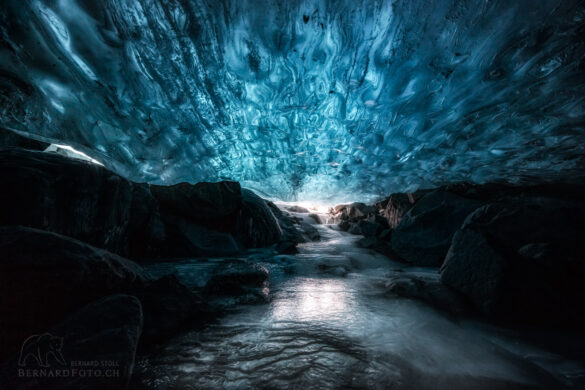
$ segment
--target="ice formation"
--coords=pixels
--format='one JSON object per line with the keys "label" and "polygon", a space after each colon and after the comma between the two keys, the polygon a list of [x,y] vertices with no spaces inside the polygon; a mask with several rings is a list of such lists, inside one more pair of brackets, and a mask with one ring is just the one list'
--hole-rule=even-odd
{"label": "ice formation", "polygon": [[349,201],[453,181],[522,180],[537,178],[581,179],[584,165],[585,5],[577,0],[345,1],[209,0],[4,0],[0,15],[0,125],[80,150],[130,179],[158,183],[234,179],[264,195],[286,201]]}

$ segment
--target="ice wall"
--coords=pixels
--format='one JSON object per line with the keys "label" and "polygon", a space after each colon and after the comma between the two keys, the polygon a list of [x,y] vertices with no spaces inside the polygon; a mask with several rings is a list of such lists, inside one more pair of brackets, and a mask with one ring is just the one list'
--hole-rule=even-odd
{"label": "ice wall", "polygon": [[232,179],[278,199],[340,202],[453,181],[549,179],[555,177],[582,178],[584,169],[585,7],[582,1],[564,0],[373,1],[199,0],[4,0],[0,13],[0,124],[79,149],[130,179],[160,183]]}

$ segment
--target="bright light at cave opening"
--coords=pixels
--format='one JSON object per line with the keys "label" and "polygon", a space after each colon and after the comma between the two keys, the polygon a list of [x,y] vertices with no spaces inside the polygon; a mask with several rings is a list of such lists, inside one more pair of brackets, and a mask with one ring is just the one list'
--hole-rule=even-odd
{"label": "bright light at cave opening", "polygon": [[306,201],[292,202],[286,202],[278,201],[277,204],[289,207],[292,206],[299,206],[305,208],[311,212],[321,214],[325,214],[329,213],[332,206],[317,202]]}

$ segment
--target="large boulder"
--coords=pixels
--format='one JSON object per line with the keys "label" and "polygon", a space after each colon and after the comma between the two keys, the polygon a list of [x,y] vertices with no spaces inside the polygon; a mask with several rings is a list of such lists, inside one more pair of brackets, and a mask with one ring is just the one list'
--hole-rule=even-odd
{"label": "large boulder", "polygon": [[163,186],[151,185],[150,189],[153,195],[158,201],[162,213],[178,216],[195,223],[214,229],[225,231],[230,231],[235,225],[236,218],[242,202],[242,192],[239,182],[224,181],[215,183],[203,182],[194,184],[182,183],[170,186]]}
{"label": "large boulder", "polygon": [[356,221],[360,219],[366,218],[373,214],[377,211],[375,207],[359,202],[354,202],[354,203],[343,205],[336,205],[332,210],[333,217],[337,219],[344,220]]}
{"label": "large boulder", "polygon": [[57,234],[24,227],[0,227],[0,295],[2,299],[0,306],[0,318],[2,331],[0,337],[3,352],[13,349],[25,336],[45,330],[52,324],[62,319],[70,312],[91,301],[110,294],[126,291],[134,286],[144,285],[147,279],[141,267],[130,261],[105,251]]}
{"label": "large boulder", "polygon": [[373,250],[387,257],[394,259],[398,259],[398,257],[392,249],[391,245],[382,237],[365,237],[357,241],[357,246],[359,247]]}
{"label": "large boulder", "polygon": [[291,212],[300,213],[309,213],[311,212],[307,209],[301,206],[295,205],[291,206],[289,206],[285,207],[285,209]]}
{"label": "large boulder", "polygon": [[266,201],[266,203],[277,220],[282,231],[282,239],[286,241],[298,243],[304,242],[306,241],[301,232],[297,227],[300,222],[301,224],[302,218],[292,216],[288,213],[281,210],[277,205],[270,201]]}
{"label": "large boulder", "polygon": [[483,204],[479,201],[466,198],[445,190],[439,189],[429,193],[419,200],[412,209],[410,209],[392,233],[392,249],[402,258],[406,261],[421,266],[433,266],[437,267],[441,265],[448,250],[453,236],[470,213]]}
{"label": "large boulder", "polygon": [[420,190],[413,193],[396,193],[391,195],[382,203],[379,204],[384,206],[382,214],[385,218],[390,228],[394,229],[398,226],[404,216],[424,195],[431,190]]}
{"label": "large boulder", "polygon": [[165,225],[166,235],[164,242],[160,244],[158,252],[168,258],[200,257],[203,256],[227,256],[236,254],[244,249],[242,245],[235,239],[232,233],[224,232],[211,229],[192,222],[185,218],[172,215],[163,214],[162,219]]}
{"label": "large boulder", "polygon": [[371,237],[375,236],[383,230],[383,226],[377,222],[376,222],[375,218],[371,218],[368,220],[360,220],[357,224],[362,235],[366,237]]}
{"label": "large boulder", "polygon": [[51,231],[73,237],[96,246],[127,257],[138,258],[151,256],[157,245],[164,236],[164,228],[159,219],[156,202],[145,185],[133,183],[107,170],[101,166],[87,162],[68,158],[59,155],[19,149],[0,150],[0,181],[4,189],[0,192],[0,225],[22,225]]}
{"label": "large boulder", "polygon": [[149,282],[143,287],[128,291],[139,299],[142,305],[144,314],[144,325],[141,346],[147,349],[153,344],[174,336],[179,332],[187,328],[191,329],[202,326],[210,322],[213,318],[210,308],[200,295],[195,293],[181,282],[174,273]]}
{"label": "large boulder", "polygon": [[37,334],[30,334],[20,340],[22,347],[19,352],[3,366],[0,376],[0,387],[15,390],[36,389],[59,390],[78,389],[82,390],[123,389],[127,388],[134,366],[136,350],[141,333],[143,320],[141,304],[136,297],[125,295],[113,295],[90,303],[60,323]]}
{"label": "large boulder", "polygon": [[442,282],[467,296],[478,311],[490,317],[507,321],[545,325],[582,326],[585,322],[585,294],[582,287],[585,282],[585,251],[582,246],[585,235],[585,208],[582,202],[548,197],[533,197],[483,206],[470,215],[453,239],[441,271]]}
{"label": "large boulder", "polygon": [[280,210],[273,202],[265,201],[268,206],[277,220],[282,232],[281,241],[295,244],[320,240],[320,234],[316,228],[302,219],[291,215]]}
{"label": "large boulder", "polygon": [[[0,177],[4,190],[0,192],[0,225],[21,225],[50,231],[69,236],[131,259],[232,255],[247,247],[272,245],[280,240],[281,234],[279,223],[265,201],[248,190],[242,190],[238,182],[199,183],[195,184],[183,183],[171,186],[161,186],[133,183],[95,164],[48,153],[13,148],[0,151]],[[290,242],[302,242],[302,231],[297,236],[289,238]],[[279,219],[283,221],[291,218],[281,214]]]}
{"label": "large boulder", "polygon": [[242,189],[242,206],[238,213],[236,225],[236,236],[242,243],[248,247],[261,247],[271,245],[279,242],[282,237],[282,230],[277,219],[266,201],[251,191],[252,190]]}
{"label": "large boulder", "polygon": [[205,295],[212,301],[216,303],[220,301],[224,303],[257,303],[266,302],[269,298],[269,271],[261,265],[233,259],[235,260],[227,260],[221,264],[215,269],[214,274],[206,284],[204,290]]}
{"label": "large boulder", "polygon": [[303,239],[304,240],[300,242],[310,242],[319,241],[321,238],[319,231],[312,225],[302,221],[298,224],[298,229],[301,231]]}
{"label": "large boulder", "polygon": [[448,312],[454,315],[463,315],[471,313],[470,305],[462,294],[440,282],[439,274],[427,274],[402,272],[391,276],[387,279],[385,286],[389,292],[404,297],[420,300],[427,303],[432,306]]}
{"label": "large boulder", "polygon": [[146,333],[153,336],[168,336],[175,330],[179,329],[187,323],[202,319],[204,306],[195,295],[176,280],[153,280],[140,266],[129,260],[65,236],[26,227],[0,227],[0,314],[0,343],[3,347],[0,351],[0,360],[17,348],[23,337],[41,332],[75,310],[93,300],[115,293],[125,293],[136,295],[143,303],[147,320]]}

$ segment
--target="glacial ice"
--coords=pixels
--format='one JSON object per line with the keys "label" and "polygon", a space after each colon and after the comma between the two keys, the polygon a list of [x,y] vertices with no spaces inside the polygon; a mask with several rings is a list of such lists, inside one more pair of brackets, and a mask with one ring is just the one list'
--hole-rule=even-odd
{"label": "glacial ice", "polygon": [[329,203],[373,198],[379,195],[461,180],[476,182],[495,180],[523,181],[559,178],[582,181],[584,169],[585,4],[576,0],[344,1],[208,0],[4,0],[0,15],[0,125],[57,144],[66,144],[105,164],[109,168],[133,180],[167,184],[185,181],[234,179],[268,197],[288,201],[317,201]]}

